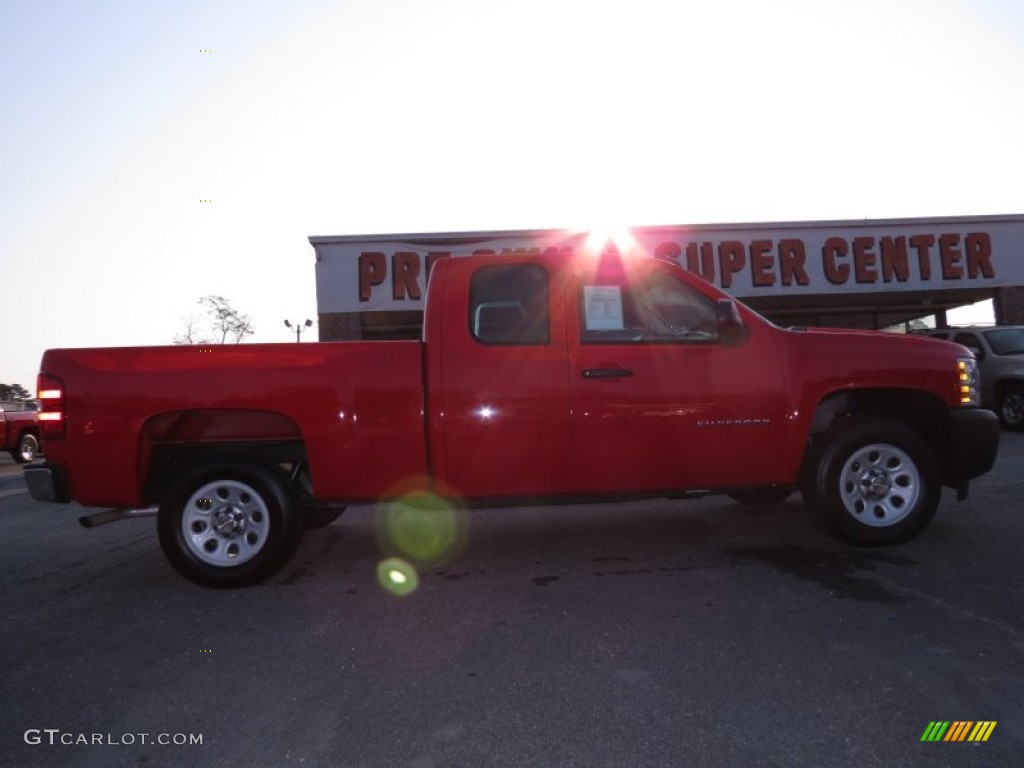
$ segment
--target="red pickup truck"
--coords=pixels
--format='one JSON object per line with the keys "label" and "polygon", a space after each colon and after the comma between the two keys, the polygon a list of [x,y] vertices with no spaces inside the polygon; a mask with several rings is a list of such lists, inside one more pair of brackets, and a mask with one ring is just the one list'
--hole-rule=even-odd
{"label": "red pickup truck", "polygon": [[39,454],[39,436],[35,403],[29,402],[0,401],[0,449],[8,452],[17,463],[26,463],[32,461]]}
{"label": "red pickup truck", "polygon": [[165,555],[184,576],[202,585],[238,586],[263,580],[286,563],[306,526],[322,520],[323,504],[374,502],[420,492],[467,507],[727,493],[744,502],[773,502],[800,489],[805,505],[823,527],[855,543],[888,544],[906,541],[924,529],[936,511],[943,484],[966,498],[969,481],[991,469],[999,436],[997,416],[979,408],[976,363],[967,349],[951,343],[913,336],[868,332],[779,328],[674,263],[648,258],[631,260],[609,251],[598,257],[537,254],[447,258],[435,263],[427,290],[422,341],[359,341],[310,344],[47,350],[38,380],[45,461],[26,468],[26,481],[35,499],[123,509],[159,506],[157,530]]}

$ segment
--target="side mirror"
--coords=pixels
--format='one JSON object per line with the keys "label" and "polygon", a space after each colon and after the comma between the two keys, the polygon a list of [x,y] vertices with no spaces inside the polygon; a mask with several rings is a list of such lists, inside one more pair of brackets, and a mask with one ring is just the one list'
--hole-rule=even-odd
{"label": "side mirror", "polygon": [[718,338],[722,346],[733,347],[741,345],[747,340],[749,333],[748,328],[744,323],[735,302],[730,299],[719,299],[716,306],[716,314]]}

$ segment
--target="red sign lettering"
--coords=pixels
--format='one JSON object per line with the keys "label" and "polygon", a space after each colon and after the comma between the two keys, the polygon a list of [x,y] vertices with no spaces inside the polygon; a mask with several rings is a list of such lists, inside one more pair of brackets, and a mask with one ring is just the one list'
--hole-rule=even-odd
{"label": "red sign lettering", "polygon": [[655,247],[654,252],[654,257],[659,259],[675,261],[678,262],[679,258],[682,254],[682,248],[677,242],[662,242]]}
{"label": "red sign lettering", "polygon": [[914,235],[909,238],[910,245],[917,251],[919,264],[919,271],[922,280],[931,280],[930,249],[935,244],[935,237],[932,235]]}
{"label": "red sign lettering", "polygon": [[382,284],[386,276],[387,268],[385,254],[377,252],[363,252],[359,258],[359,302],[365,302],[370,300],[373,286]]}
{"label": "red sign lettering", "polygon": [[[686,245],[687,269],[692,273],[697,274],[709,282],[713,282],[715,277],[714,262],[714,244],[710,242],[691,242]],[[698,264],[698,246],[700,259]]]}
{"label": "red sign lettering", "polygon": [[962,253],[955,246],[959,243],[960,235],[952,233],[940,235],[939,241],[940,259],[943,280],[955,280],[963,277],[963,270],[960,264]]}
{"label": "red sign lettering", "polygon": [[850,268],[848,264],[839,264],[837,259],[847,257],[848,247],[844,239],[836,237],[830,237],[823,246],[822,253],[823,263],[826,279],[834,285],[842,285],[849,279]]}
{"label": "red sign lettering", "polygon": [[965,249],[968,261],[968,277],[975,280],[979,275],[988,278],[995,278],[995,272],[990,261],[992,250],[991,239],[988,233],[968,233],[965,239]]}
{"label": "red sign lettering", "polygon": [[752,284],[756,287],[767,287],[775,284],[775,275],[773,271],[774,261],[771,255],[772,245],[772,240],[754,240],[750,246],[750,263]]}
{"label": "red sign lettering", "polygon": [[881,237],[880,248],[882,274],[884,282],[892,282],[894,278],[902,283],[910,279],[906,239],[903,235],[895,238],[889,237]]}
{"label": "red sign lettering", "polygon": [[744,268],[746,260],[743,243],[738,241],[723,241],[719,246],[719,263],[722,288],[726,289],[732,286],[732,276]]}
{"label": "red sign lettering", "polygon": [[778,246],[778,254],[781,273],[781,280],[783,285],[789,286],[795,284],[805,286],[811,282],[805,270],[806,252],[803,240],[795,238],[781,239]]}
{"label": "red sign lettering", "polygon": [[417,301],[422,297],[418,281],[420,266],[419,254],[413,252],[395,252],[392,257],[392,291],[393,299],[397,301],[408,299]]}
{"label": "red sign lettering", "polygon": [[858,284],[873,283],[877,281],[877,273],[875,269],[876,255],[872,249],[874,245],[874,237],[856,237],[853,241],[853,247],[855,274],[855,279]]}
{"label": "red sign lettering", "polygon": [[[823,275],[826,284],[814,286],[824,292],[830,286],[843,286],[852,282],[864,286],[929,281],[941,274],[942,281],[994,279],[993,242],[989,232],[917,234],[830,236],[821,244],[821,272],[807,270],[807,241],[800,237],[712,240],[668,240],[648,244],[646,252],[656,258],[671,261],[723,288],[755,293],[779,287],[808,287]],[[358,301],[370,302],[374,289],[383,285],[390,275],[391,300],[395,302],[421,302],[432,267],[439,259],[452,257],[452,251],[400,251],[387,252],[363,251],[358,258]],[[529,257],[536,254],[572,256],[572,246],[526,246],[474,249],[472,255]],[[749,283],[740,277],[749,269]]]}

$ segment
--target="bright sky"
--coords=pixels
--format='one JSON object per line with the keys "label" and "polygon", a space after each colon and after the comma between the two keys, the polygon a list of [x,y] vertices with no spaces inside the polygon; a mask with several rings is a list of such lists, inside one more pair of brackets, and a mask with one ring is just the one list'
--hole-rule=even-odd
{"label": "bright sky", "polygon": [[316,317],[312,235],[580,226],[601,222],[639,225],[1023,213],[1024,209],[1024,4],[1017,0],[628,0],[279,0],[0,0],[0,256],[4,321],[0,326],[0,381],[33,388],[40,355],[48,347],[171,343],[203,295],[220,294],[253,317],[256,341],[293,341],[283,321]]}

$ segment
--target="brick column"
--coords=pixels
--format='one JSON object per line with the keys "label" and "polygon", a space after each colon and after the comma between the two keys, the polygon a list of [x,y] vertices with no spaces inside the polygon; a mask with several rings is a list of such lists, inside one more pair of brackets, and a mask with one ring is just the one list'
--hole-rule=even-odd
{"label": "brick column", "polygon": [[362,338],[360,317],[359,313],[328,313],[319,315],[319,341],[358,340]]}
{"label": "brick column", "polygon": [[1005,287],[996,289],[993,301],[995,320],[998,325],[1024,325],[1024,287]]}

